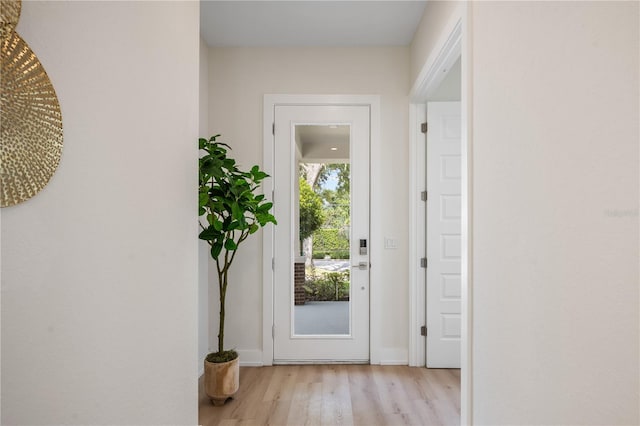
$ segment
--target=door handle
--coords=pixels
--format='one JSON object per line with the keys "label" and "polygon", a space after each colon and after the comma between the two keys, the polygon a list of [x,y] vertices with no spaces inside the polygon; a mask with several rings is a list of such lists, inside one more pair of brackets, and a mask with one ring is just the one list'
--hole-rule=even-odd
{"label": "door handle", "polygon": [[356,265],[352,265],[351,267],[353,268],[357,268],[361,270],[365,270],[368,268],[369,264],[368,262],[360,262]]}

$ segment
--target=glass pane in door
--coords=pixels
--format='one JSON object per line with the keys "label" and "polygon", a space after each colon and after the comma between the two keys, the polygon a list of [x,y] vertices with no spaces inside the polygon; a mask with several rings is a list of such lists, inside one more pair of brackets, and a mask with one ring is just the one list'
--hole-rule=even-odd
{"label": "glass pane in door", "polygon": [[295,132],[297,176],[295,214],[296,229],[293,234],[296,241],[292,242],[295,249],[293,290],[293,336],[349,336],[351,332],[350,237],[351,208],[350,203],[350,125],[323,124],[319,125],[295,125]]}

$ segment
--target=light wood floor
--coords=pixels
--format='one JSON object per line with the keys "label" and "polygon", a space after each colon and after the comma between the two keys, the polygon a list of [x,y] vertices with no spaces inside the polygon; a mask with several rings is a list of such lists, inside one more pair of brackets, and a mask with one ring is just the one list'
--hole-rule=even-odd
{"label": "light wood floor", "polygon": [[214,407],[204,394],[202,380],[200,380],[199,423],[204,426],[229,425],[358,425],[366,426],[385,425],[460,425],[460,371],[455,369],[430,369],[401,366],[339,365],[294,365],[296,366],[242,367],[240,373],[240,389],[234,398],[221,407]]}

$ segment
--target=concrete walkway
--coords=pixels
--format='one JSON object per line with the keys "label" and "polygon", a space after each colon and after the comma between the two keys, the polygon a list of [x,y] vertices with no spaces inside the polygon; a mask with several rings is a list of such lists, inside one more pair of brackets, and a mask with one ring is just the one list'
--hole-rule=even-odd
{"label": "concrete walkway", "polygon": [[315,259],[314,262],[315,267],[321,269],[332,272],[342,272],[350,270],[350,265],[349,260],[329,259]]}
{"label": "concrete walkway", "polygon": [[294,330],[296,335],[342,335],[349,334],[349,301],[331,301],[313,302],[307,301],[305,305],[298,305],[294,306]]}

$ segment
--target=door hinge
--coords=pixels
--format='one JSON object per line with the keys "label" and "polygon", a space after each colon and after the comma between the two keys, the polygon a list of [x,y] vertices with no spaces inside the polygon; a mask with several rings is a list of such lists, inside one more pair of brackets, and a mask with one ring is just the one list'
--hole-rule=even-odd
{"label": "door hinge", "polygon": [[426,191],[422,191],[421,194],[421,200],[423,201],[427,201],[428,197],[428,192]]}
{"label": "door hinge", "polygon": [[275,338],[275,325],[272,325],[272,338]]}
{"label": "door hinge", "polygon": [[275,135],[275,123],[272,123],[272,135]]}
{"label": "door hinge", "polygon": [[421,258],[420,261],[420,266],[423,268],[427,268],[428,262],[427,263],[427,258],[425,257],[426,258]]}
{"label": "door hinge", "polygon": [[428,123],[426,122],[422,123],[421,124],[421,132],[424,134],[426,134],[428,130]]}
{"label": "door hinge", "polygon": [[275,270],[275,258],[272,258],[272,270]]}
{"label": "door hinge", "polygon": [[421,336],[425,336],[426,338],[427,334],[427,327],[425,326],[421,326],[420,328],[420,332]]}

